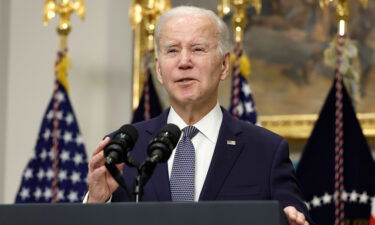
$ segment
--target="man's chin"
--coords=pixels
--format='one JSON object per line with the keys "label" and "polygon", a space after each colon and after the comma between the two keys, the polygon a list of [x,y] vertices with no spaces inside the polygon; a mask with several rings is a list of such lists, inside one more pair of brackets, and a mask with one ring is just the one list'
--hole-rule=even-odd
{"label": "man's chin", "polygon": [[196,97],[190,96],[182,96],[184,97],[180,97],[174,100],[173,103],[180,106],[185,107],[183,106],[193,105],[199,103],[198,99]]}

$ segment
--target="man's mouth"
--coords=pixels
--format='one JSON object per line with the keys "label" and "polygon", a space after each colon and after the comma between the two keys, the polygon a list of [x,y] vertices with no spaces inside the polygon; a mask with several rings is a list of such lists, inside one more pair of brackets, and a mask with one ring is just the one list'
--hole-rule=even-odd
{"label": "man's mouth", "polygon": [[185,79],[181,79],[176,82],[182,82],[182,83],[194,80],[190,78],[183,78]]}

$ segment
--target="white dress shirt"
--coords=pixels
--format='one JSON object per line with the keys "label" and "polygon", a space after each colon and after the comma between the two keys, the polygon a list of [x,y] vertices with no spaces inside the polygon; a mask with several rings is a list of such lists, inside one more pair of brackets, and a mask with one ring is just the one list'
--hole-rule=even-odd
{"label": "white dress shirt", "polygon": [[[194,201],[198,201],[209,168],[216,144],[219,133],[220,127],[222,122],[223,116],[221,109],[218,102],[215,107],[205,116],[199,121],[195,124],[193,124],[199,131],[196,136],[193,137],[192,142],[194,146],[195,150],[195,158],[196,162],[195,169],[195,186]],[[172,123],[176,125],[181,129],[188,126],[182,119],[175,111],[171,106],[167,121],[167,123]],[[170,178],[173,164],[174,157],[176,148],[174,150],[168,162],[168,172]]]}

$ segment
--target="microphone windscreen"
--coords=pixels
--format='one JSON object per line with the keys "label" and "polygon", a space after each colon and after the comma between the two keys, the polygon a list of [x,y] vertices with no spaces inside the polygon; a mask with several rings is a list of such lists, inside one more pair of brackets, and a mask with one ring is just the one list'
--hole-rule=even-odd
{"label": "microphone windscreen", "polygon": [[134,144],[138,138],[138,133],[136,129],[137,128],[133,128],[135,127],[129,124],[126,124],[119,128],[119,130],[118,130],[116,135],[115,136],[118,134],[123,133],[128,134],[126,135],[130,136],[130,137]]}
{"label": "microphone windscreen", "polygon": [[181,134],[181,131],[177,125],[171,123],[169,124],[168,124],[161,129],[159,133],[160,134],[167,132],[170,134],[170,141],[171,141],[173,145],[173,149],[176,146]]}

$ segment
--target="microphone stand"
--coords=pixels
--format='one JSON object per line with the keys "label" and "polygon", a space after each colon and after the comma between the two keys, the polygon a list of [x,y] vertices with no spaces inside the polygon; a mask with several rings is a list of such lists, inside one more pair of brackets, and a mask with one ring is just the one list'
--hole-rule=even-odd
{"label": "microphone stand", "polygon": [[133,193],[135,196],[135,202],[138,203],[142,201],[143,199],[143,185],[144,187],[142,180],[141,174],[138,174],[136,177],[135,182],[134,193]]}
{"label": "microphone stand", "polygon": [[[124,189],[126,194],[131,201],[133,200],[132,196],[129,191],[126,184],[121,172],[118,170],[115,164],[116,164],[111,157],[107,157],[105,163],[105,165],[107,169],[110,173],[111,175],[119,185],[120,187]],[[130,167],[134,167],[138,169],[140,166],[140,165],[136,160],[129,156],[129,153],[127,153],[127,155],[125,159],[125,164],[129,166]]]}
{"label": "microphone stand", "polygon": [[133,194],[135,195],[135,202],[139,203],[140,202],[143,200],[144,189],[143,189],[145,184],[147,183],[153,172],[155,168],[156,164],[156,163],[153,158],[147,158],[138,168],[138,174],[135,179],[135,183],[134,190]]}

